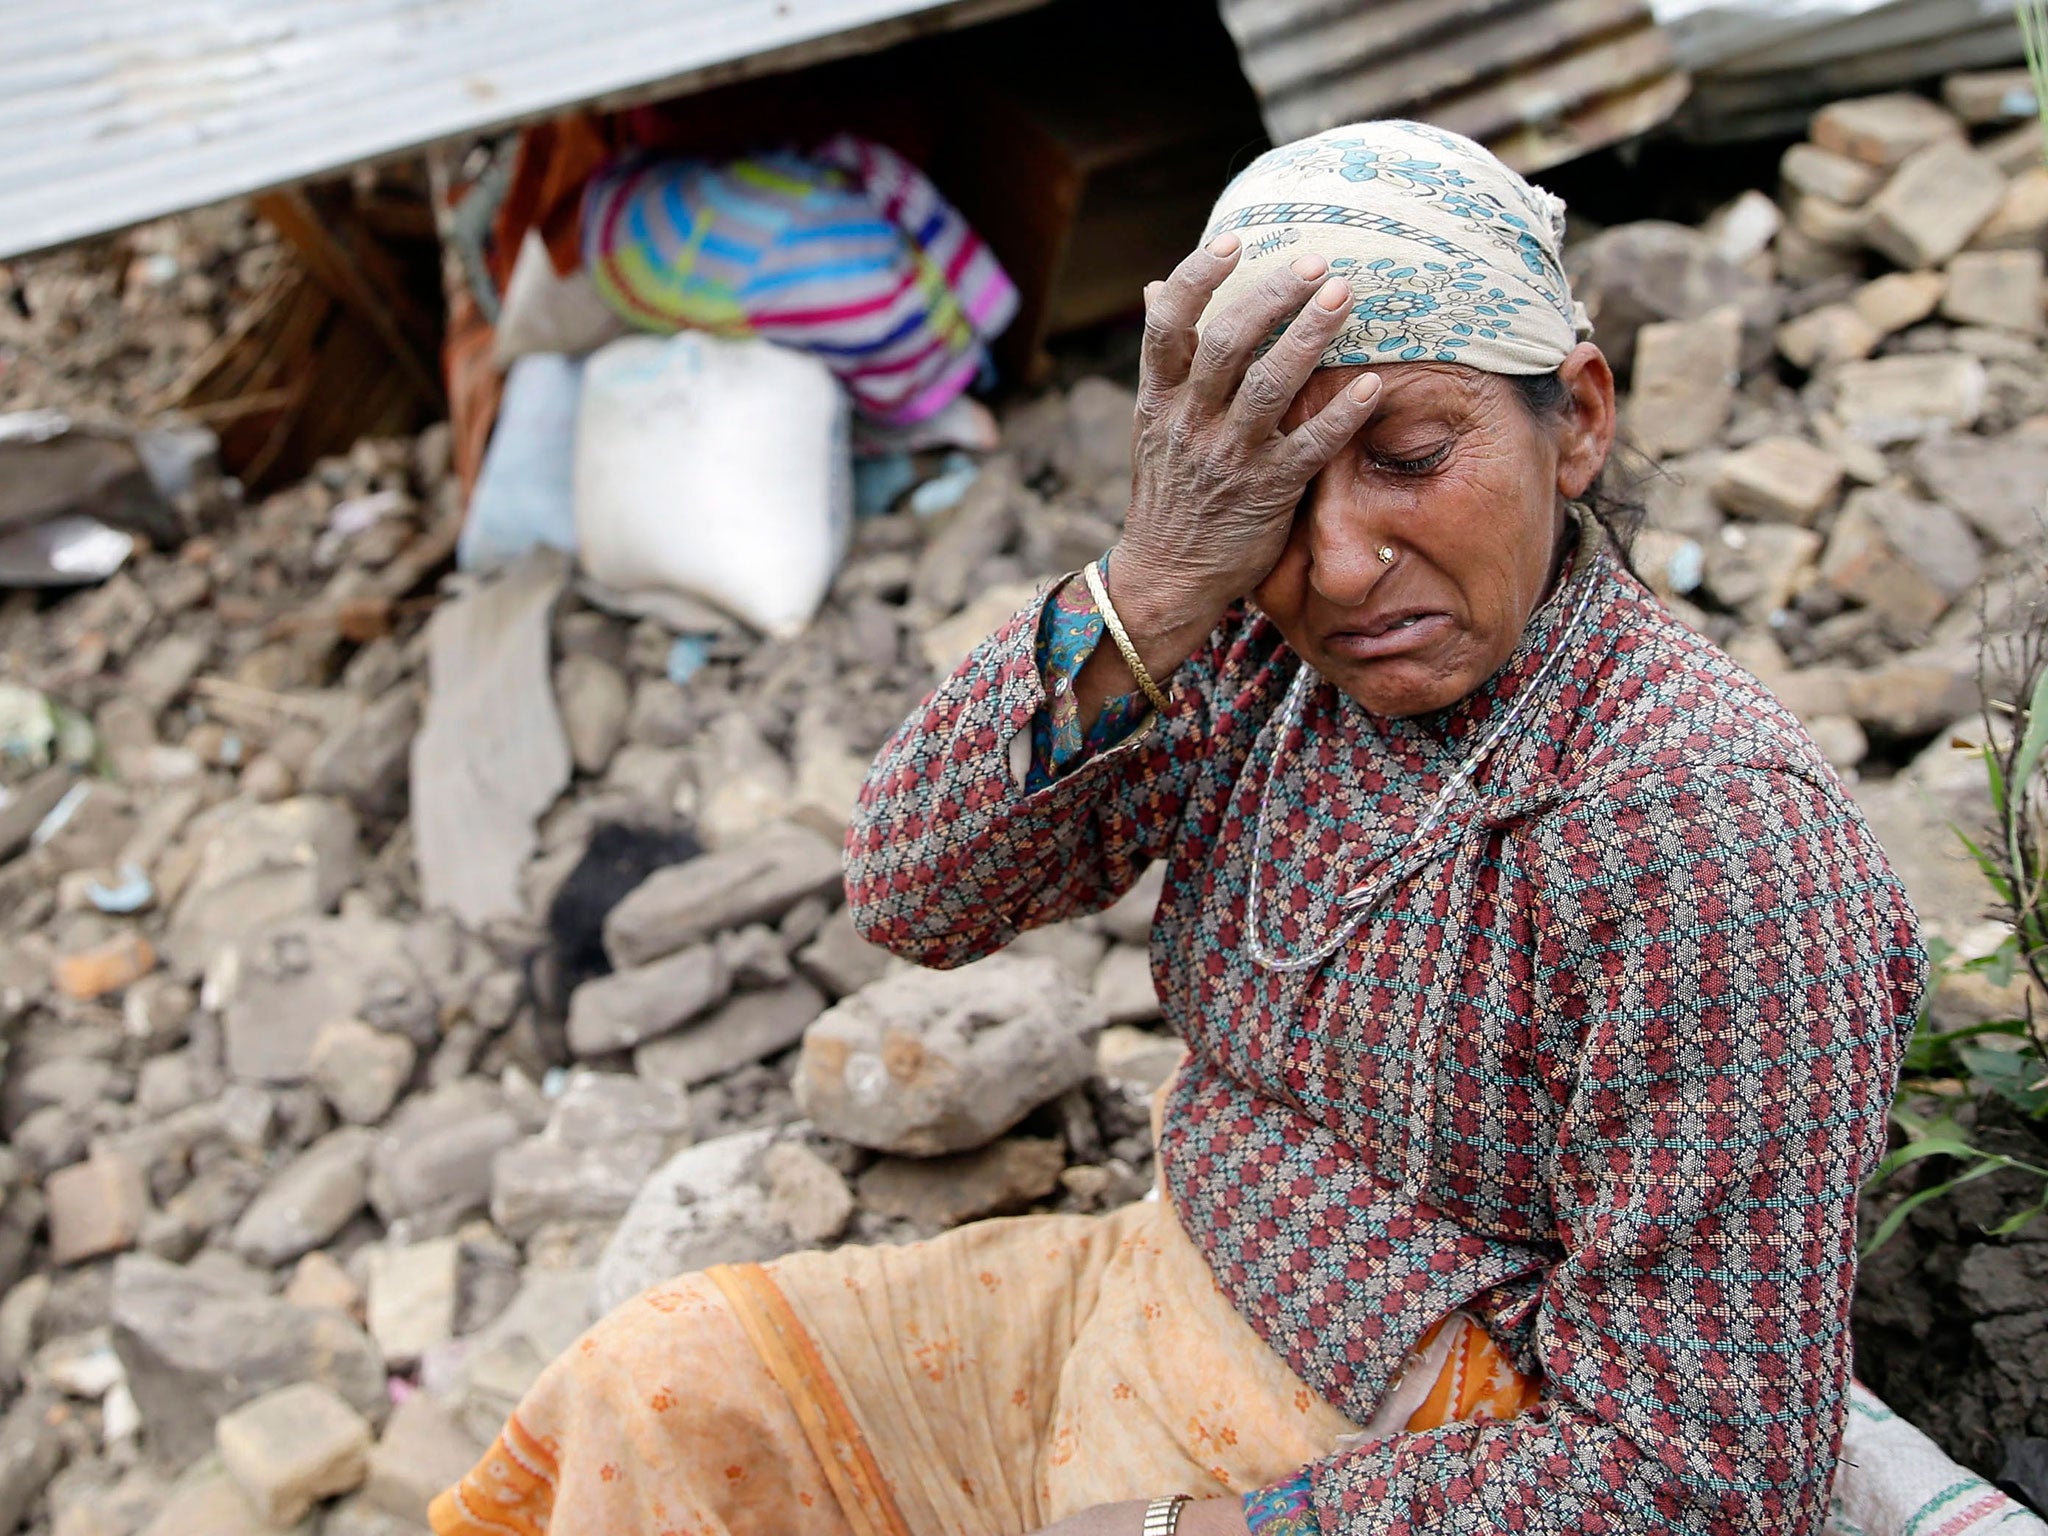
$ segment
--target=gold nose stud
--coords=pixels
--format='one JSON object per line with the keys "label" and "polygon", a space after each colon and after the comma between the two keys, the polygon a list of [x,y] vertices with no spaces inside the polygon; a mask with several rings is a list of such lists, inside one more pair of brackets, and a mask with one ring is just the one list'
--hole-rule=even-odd
{"label": "gold nose stud", "polygon": [[1392,565],[1396,557],[1395,551],[1391,545],[1381,545],[1377,551],[1377,556],[1380,562],[1385,565]]}

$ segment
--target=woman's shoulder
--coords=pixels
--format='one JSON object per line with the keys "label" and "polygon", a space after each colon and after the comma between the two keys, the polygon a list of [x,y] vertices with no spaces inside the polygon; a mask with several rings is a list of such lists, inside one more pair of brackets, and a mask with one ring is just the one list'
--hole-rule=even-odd
{"label": "woman's shoulder", "polygon": [[1635,578],[1615,565],[1608,575],[1605,599],[1596,610],[1587,648],[1588,685],[1581,692],[1563,775],[1578,798],[1618,784],[1726,774],[1776,776],[1806,782],[1826,796],[1848,797],[1824,755],[1795,715],[1759,679],[1710,640],[1681,621]]}

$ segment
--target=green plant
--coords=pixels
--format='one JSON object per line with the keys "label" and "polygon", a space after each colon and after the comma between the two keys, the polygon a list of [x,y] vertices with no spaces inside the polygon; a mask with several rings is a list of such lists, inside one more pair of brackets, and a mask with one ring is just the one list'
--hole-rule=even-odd
{"label": "green plant", "polygon": [[[2035,996],[2048,996],[2048,597],[2036,596],[2029,609],[2014,589],[2015,626],[2003,639],[1988,639],[1980,651],[1980,692],[1985,701],[1983,744],[1976,747],[1991,795],[1991,830],[1980,839],[1959,826],[1955,830],[1998,898],[1994,913],[2009,929],[2005,939],[1989,954],[1962,960],[1939,938],[1928,943],[1933,974],[1926,1007],[1902,1065],[1902,1090],[1890,1116],[1906,1140],[1880,1164],[1871,1182],[1876,1188],[1906,1165],[1937,1156],[1952,1159],[1962,1171],[1910,1194],[1891,1210],[1863,1248],[1868,1254],[1892,1236],[1912,1211],[1964,1184],[2008,1168],[2039,1181],[2037,1197],[1993,1229],[1998,1236],[2017,1230],[2048,1211],[2048,1166],[1978,1147],[1950,1117],[1925,1118],[1910,1107],[1932,1084],[1962,1082],[1976,1093],[2001,1097],[2029,1120],[2048,1128],[2048,1021],[2036,1017]],[[1944,979],[1975,973],[2002,990],[2023,970],[2034,984],[2022,990],[2021,1014],[1942,1031],[1929,1029],[1932,998]],[[2030,61],[2040,57],[2029,31]],[[2035,6],[2037,23],[2042,0],[2022,0]]]}

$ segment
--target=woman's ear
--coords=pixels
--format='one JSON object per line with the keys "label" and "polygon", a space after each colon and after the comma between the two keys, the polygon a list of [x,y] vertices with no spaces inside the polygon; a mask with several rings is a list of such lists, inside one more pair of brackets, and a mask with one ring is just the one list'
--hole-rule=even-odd
{"label": "woman's ear", "polygon": [[1598,346],[1584,341],[1562,363],[1557,374],[1571,395],[1571,407],[1560,425],[1557,489],[1569,501],[1583,496],[1605,463],[1615,440],[1617,418],[1614,380],[1610,366]]}

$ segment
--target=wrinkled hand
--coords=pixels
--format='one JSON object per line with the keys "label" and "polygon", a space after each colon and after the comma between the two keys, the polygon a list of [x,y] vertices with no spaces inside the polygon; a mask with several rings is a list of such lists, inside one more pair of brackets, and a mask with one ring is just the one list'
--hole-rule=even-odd
{"label": "wrinkled hand", "polygon": [[[1140,1536],[1147,1500],[1137,1500],[1096,1506],[1042,1529],[1037,1536]],[[1182,1508],[1176,1536],[1249,1536],[1241,1500],[1233,1497],[1194,1500]]]}
{"label": "wrinkled hand", "polygon": [[[1110,563],[1111,595],[1128,626],[1154,633],[1191,626],[1204,635],[1229,604],[1253,590],[1280,560],[1298,504],[1309,482],[1364,425],[1378,400],[1378,377],[1364,374],[1308,421],[1286,434],[1278,426],[1352,304],[1348,289],[1320,257],[1304,256],[1271,272],[1260,285],[1211,319],[1197,340],[1196,324],[1208,300],[1241,257],[1236,236],[1227,235],[1183,260],[1168,280],[1149,287],[1133,452],[1133,494],[1122,538]],[[1253,359],[1259,344],[1284,322],[1288,328],[1262,358]]]}

